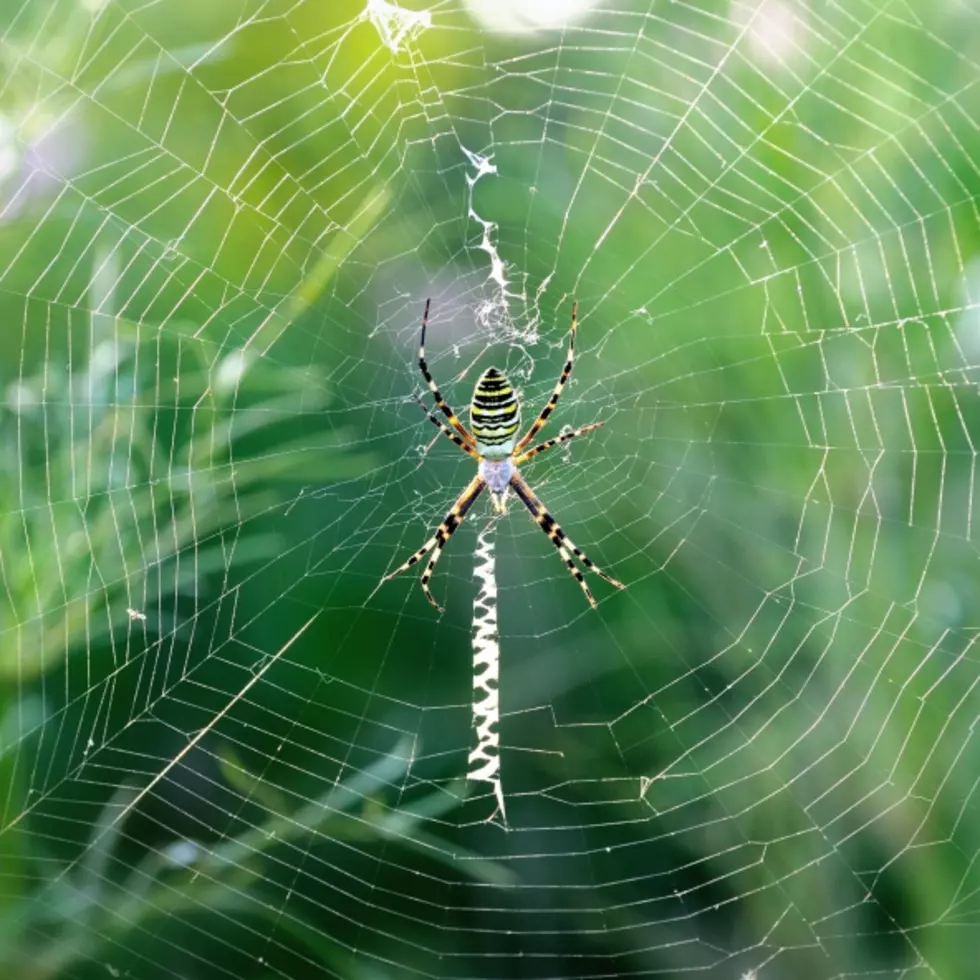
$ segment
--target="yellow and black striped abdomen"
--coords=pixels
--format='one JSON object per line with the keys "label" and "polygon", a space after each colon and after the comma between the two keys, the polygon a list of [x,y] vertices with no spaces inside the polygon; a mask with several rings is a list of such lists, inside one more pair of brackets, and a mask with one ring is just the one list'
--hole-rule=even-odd
{"label": "yellow and black striped abdomen", "polygon": [[520,424],[519,404],[513,389],[507,378],[494,366],[485,371],[477,383],[470,409],[472,431],[476,439],[478,452],[487,457],[504,457],[513,450],[516,433]]}

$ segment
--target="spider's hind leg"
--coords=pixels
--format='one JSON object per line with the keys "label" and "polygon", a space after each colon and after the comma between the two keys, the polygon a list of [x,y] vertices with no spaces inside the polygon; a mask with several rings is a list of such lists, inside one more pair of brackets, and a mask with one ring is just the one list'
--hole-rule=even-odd
{"label": "spider's hind leg", "polygon": [[566,361],[552,395],[535,421],[524,436],[517,442],[514,448],[515,454],[519,454],[545,424],[558,403],[562,391],[570,376],[574,362],[575,340],[577,325],[577,301],[572,307],[571,327],[569,337],[569,346]]}
{"label": "spider's hind leg", "polygon": [[427,298],[424,312],[421,330],[418,360],[419,367],[427,383],[436,405],[447,417],[451,426],[471,449],[475,446],[475,440],[472,434],[464,427],[456,414],[443,397],[428,367],[425,352],[425,338],[431,301]]}

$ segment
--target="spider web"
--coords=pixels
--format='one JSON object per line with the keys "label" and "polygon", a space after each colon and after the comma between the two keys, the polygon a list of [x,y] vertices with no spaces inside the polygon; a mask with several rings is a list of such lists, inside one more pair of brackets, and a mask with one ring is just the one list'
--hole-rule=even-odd
{"label": "spider web", "polygon": [[[978,314],[980,17],[966,3],[835,2],[369,3],[25,0],[0,14],[5,84],[0,105],[4,405],[0,457],[0,964],[17,977],[941,977],[973,976],[978,890],[976,543]],[[496,362],[519,387],[527,425],[548,397],[564,359],[572,299],[581,311],[575,372],[544,435],[602,420],[605,427],[527,464],[526,477],[581,549],[629,587],[619,593],[594,580],[595,612],[518,500],[495,526],[501,765],[507,821],[493,820],[494,792],[465,780],[471,730],[473,555],[490,513],[483,500],[447,547],[432,585],[447,614],[435,615],[411,575],[377,586],[438,524],[474,470],[413,405],[419,323],[430,295],[429,366],[460,413],[482,368]]]}

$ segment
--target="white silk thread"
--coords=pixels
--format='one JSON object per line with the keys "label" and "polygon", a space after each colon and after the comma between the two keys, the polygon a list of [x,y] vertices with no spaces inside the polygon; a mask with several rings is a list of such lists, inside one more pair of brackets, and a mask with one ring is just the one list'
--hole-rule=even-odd
{"label": "white silk thread", "polygon": [[499,666],[500,654],[497,618],[497,590],[495,568],[495,539],[496,519],[491,519],[479,533],[475,557],[474,577],[480,582],[473,609],[473,694],[472,709],[473,725],[477,734],[477,744],[468,757],[468,780],[490,782],[498,807],[489,819],[492,820],[498,811],[506,824],[506,811],[502,786],[499,746]]}

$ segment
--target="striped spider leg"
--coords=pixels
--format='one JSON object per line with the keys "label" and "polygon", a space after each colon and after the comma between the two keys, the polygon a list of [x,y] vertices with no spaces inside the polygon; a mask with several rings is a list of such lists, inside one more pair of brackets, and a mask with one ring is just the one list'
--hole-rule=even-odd
{"label": "striped spider leg", "polygon": [[551,397],[527,432],[517,443],[514,447],[514,453],[518,454],[533,438],[544,425],[558,403],[562,391],[570,376],[573,367],[575,338],[577,329],[577,303],[573,303],[571,321],[569,348],[565,364]]}
{"label": "striped spider leg", "polygon": [[555,446],[563,443],[575,437],[589,433],[603,426],[604,422],[600,421],[563,434],[548,440],[530,450],[524,452],[514,458],[514,464],[518,465]]}
{"label": "striped spider leg", "polygon": [[[420,398],[416,394],[415,400],[430,421],[437,427],[452,441],[461,449],[479,462],[481,457],[472,447],[430,412]],[[545,447],[536,447],[542,449]]]}
{"label": "striped spider leg", "polygon": [[[431,551],[432,555],[421,577],[421,587],[430,604],[440,612],[445,611],[435,602],[428,584],[444,547],[486,485],[481,476],[477,475],[459,497],[433,536],[405,562],[394,571],[384,577],[382,581],[388,581],[415,564]],[[419,366],[437,405],[447,417],[452,428],[446,425],[432,414],[418,396],[414,398],[428,419],[462,450],[479,462],[481,458],[476,449],[476,440],[462,424],[451,407],[444,400],[433,377],[428,368],[424,352],[425,336],[431,302],[427,298],[422,322],[419,351]]]}
{"label": "striped spider leg", "polygon": [[525,505],[537,523],[550,539],[563,559],[570,573],[579,584],[591,606],[596,609],[597,603],[581,572],[572,559],[573,554],[586,569],[598,575],[618,589],[624,589],[625,585],[606,573],[593,563],[571,540],[520,474],[515,471],[510,478],[510,485],[516,495]]}
{"label": "striped spider leg", "polygon": [[[572,560],[572,554],[590,571],[594,572],[611,584],[620,589],[626,588],[623,584],[600,569],[571,541],[515,467],[509,483],[515,494],[525,505],[536,521],[558,550],[570,572],[579,584],[591,606],[595,608],[597,604],[581,572]],[[566,361],[552,395],[529,430],[514,446],[514,465],[521,464],[552,447],[600,428],[605,422],[594,423],[550,439],[532,449],[521,452],[546,423],[557,404],[573,368],[575,339],[577,328],[577,303],[573,303],[568,354]]]}
{"label": "striped spider leg", "polygon": [[419,366],[437,405],[449,421],[448,425],[435,416],[416,395],[416,400],[430,422],[458,447],[478,462],[478,473],[459,497],[434,534],[406,561],[382,580],[387,582],[432,553],[421,577],[421,587],[430,605],[442,612],[432,595],[428,583],[445,546],[483,490],[488,488],[494,509],[499,514],[506,513],[507,492],[512,491],[523,503],[554,545],[593,608],[596,602],[574,558],[588,571],[595,573],[617,588],[626,588],[623,584],[600,569],[571,541],[518,471],[518,466],[555,446],[598,429],[604,422],[593,423],[554,437],[530,449],[524,448],[544,425],[556,406],[572,370],[577,319],[577,304],[573,304],[569,348],[566,362],[551,397],[523,437],[515,442],[521,419],[520,405],[516,392],[507,377],[495,367],[489,367],[477,381],[470,407],[471,433],[443,398],[427,366],[424,351],[424,344],[430,304],[427,300],[423,317],[419,353]]}
{"label": "striped spider leg", "polygon": [[430,299],[427,299],[422,321],[418,361],[420,370],[428,385],[437,406],[447,417],[451,425],[469,446],[473,447],[475,442],[474,437],[466,430],[453,410],[444,400],[428,368],[424,350],[425,342],[425,337],[430,307]]}
{"label": "striped spider leg", "polygon": [[382,581],[388,581],[419,562],[429,551],[433,552],[421,577],[421,587],[429,603],[440,613],[445,612],[434,599],[428,584],[440,556],[448,540],[460,525],[486,485],[482,477],[478,475],[470,483],[456,501],[445,518],[431,538],[397,569],[385,576]]}

